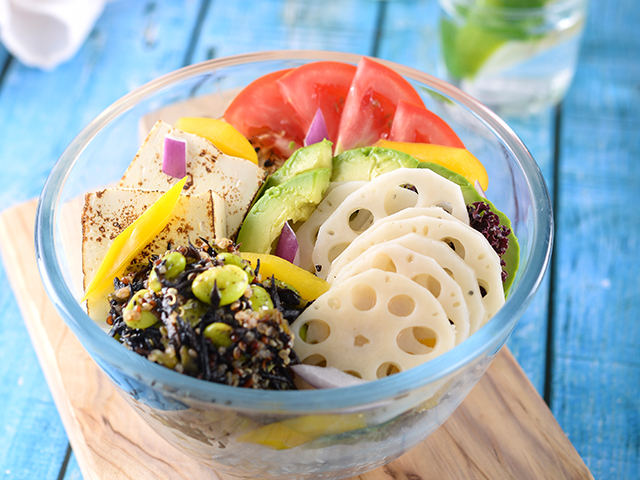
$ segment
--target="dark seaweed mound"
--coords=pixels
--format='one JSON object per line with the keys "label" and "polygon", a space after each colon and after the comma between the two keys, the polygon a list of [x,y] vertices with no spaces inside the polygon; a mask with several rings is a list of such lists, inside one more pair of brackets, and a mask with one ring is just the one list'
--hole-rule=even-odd
{"label": "dark seaweed mound", "polygon": [[[284,390],[296,388],[289,366],[300,362],[292,349],[294,339],[288,326],[302,311],[306,305],[294,289],[272,278],[261,281],[257,271],[253,271],[249,263],[234,256],[234,262],[240,262],[253,279],[252,284],[263,287],[269,294],[274,308],[254,310],[247,295],[228,305],[220,306],[220,297],[213,291],[211,306],[198,300],[191,290],[192,281],[200,273],[212,267],[224,265],[223,253],[236,254],[235,246],[229,243],[225,248],[205,243],[201,249],[192,245],[173,248],[188,260],[183,272],[171,281],[163,276],[162,258],[154,257],[143,270],[129,273],[114,281],[114,292],[110,296],[110,315],[107,320],[112,326],[109,334],[131,350],[155,362],[179,372],[208,381],[247,388]],[[144,297],[145,308],[159,319],[154,325],[144,329],[130,328],[125,321],[124,309],[134,295],[142,289],[149,289]],[[204,333],[206,327],[215,323],[225,324],[225,342],[216,344]],[[154,269],[162,288],[149,288],[149,276]]]}

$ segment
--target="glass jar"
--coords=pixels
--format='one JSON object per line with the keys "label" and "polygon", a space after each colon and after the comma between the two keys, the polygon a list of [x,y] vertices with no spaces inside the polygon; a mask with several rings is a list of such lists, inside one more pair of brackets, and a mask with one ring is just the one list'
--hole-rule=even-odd
{"label": "glass jar", "polygon": [[588,0],[439,0],[441,15],[439,24],[441,43],[440,75],[500,114],[520,114],[534,112],[556,104],[562,99],[569,87],[575,71]]}

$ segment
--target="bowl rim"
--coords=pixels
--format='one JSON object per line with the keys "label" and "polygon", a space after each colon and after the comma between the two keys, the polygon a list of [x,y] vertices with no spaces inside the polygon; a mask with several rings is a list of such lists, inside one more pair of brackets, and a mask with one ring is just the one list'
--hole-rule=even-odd
{"label": "bowl rim", "polygon": [[161,76],[128,93],[108,107],[86,126],[72,141],[55,164],[45,184],[38,203],[34,233],[37,263],[46,292],[60,315],[97,363],[106,362],[131,377],[154,389],[177,399],[211,402],[223,407],[275,413],[333,411],[375,404],[436,382],[485,354],[494,355],[505,341],[536,292],[550,259],[553,235],[553,214],[548,190],[539,167],[523,143],[503,120],[479,102],[455,87],[424,72],[386,60],[374,58],[407,78],[425,84],[457,102],[489,127],[501,138],[520,167],[532,196],[531,214],[532,218],[531,249],[526,268],[519,273],[520,279],[513,287],[505,304],[486,325],[455,348],[430,361],[406,371],[377,381],[339,389],[289,391],[271,391],[247,389],[212,383],[181,374],[154,363],[122,346],[91,320],[67,286],[59,263],[55,239],[55,227],[62,190],[69,173],[83,150],[102,128],[150,95],[177,82],[218,69],[259,62],[298,60],[311,61],[331,60],[356,64],[363,55],[350,53],[314,50],[274,50],[223,57],[187,66]]}

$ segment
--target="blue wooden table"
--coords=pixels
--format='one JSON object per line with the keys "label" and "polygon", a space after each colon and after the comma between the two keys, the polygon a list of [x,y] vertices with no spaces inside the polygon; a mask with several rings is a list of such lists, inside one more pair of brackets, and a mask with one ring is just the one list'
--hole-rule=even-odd
{"label": "blue wooden table", "polygon": [[[640,209],[637,204],[640,185],[640,3],[635,0],[592,0],[577,73],[569,94],[559,107],[525,119],[507,119],[529,148],[543,170],[553,197],[556,220],[556,242],[552,264],[541,290],[508,344],[597,479],[640,479]],[[0,47],[0,210],[38,196],[51,167],[71,139],[96,115],[125,93],[162,74],[196,61],[251,51],[294,48],[338,50],[383,57],[432,73],[435,69],[437,40],[435,0],[327,0],[320,2],[297,0],[227,1],[217,0],[111,2],[76,58],[49,73],[26,67]],[[0,267],[0,434],[0,477],[10,479],[61,479],[82,478],[7,281],[6,272]]]}

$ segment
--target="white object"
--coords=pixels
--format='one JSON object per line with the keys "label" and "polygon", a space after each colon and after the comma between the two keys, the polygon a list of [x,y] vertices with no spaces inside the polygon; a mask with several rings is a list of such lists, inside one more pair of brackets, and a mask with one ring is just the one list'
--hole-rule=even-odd
{"label": "white object", "polygon": [[341,270],[340,275],[334,280],[335,285],[350,277],[374,268],[380,272],[389,271],[403,275],[430,291],[442,306],[448,318],[455,328],[456,340],[456,345],[468,338],[470,329],[469,310],[460,286],[444,269],[437,260],[390,241],[375,246],[368,249],[347,266]]}
{"label": "white object", "polygon": [[0,0],[0,39],[8,50],[25,65],[50,70],[73,57],[84,42],[104,8],[106,0]]}
{"label": "white object", "polygon": [[[466,205],[459,186],[429,169],[401,168],[377,177],[347,196],[335,211],[319,229],[318,236],[312,255],[312,260],[317,269],[317,275],[322,278],[327,278],[327,274],[332,262],[345,247],[374,224],[396,213],[412,207],[429,207],[440,206],[460,221],[468,224],[468,215]],[[414,186],[416,192],[402,187],[406,185]],[[359,222],[363,218],[369,222]]]}
{"label": "white object", "polygon": [[363,181],[352,181],[350,182],[331,182],[322,201],[307,220],[296,230],[296,235],[298,239],[300,256],[300,267],[310,271],[315,272],[311,256],[316,243],[318,232],[321,226],[338,207],[346,197],[367,183]]}
{"label": "white object", "polygon": [[313,365],[297,364],[290,367],[299,377],[310,385],[318,389],[335,388],[341,388],[366,383],[366,381],[344,372],[338,369],[329,367],[321,367]]}
{"label": "white object", "polygon": [[[368,229],[366,233],[356,238],[333,262],[326,278],[331,283],[343,268],[370,247],[412,233],[417,233],[425,237],[452,245],[455,251],[475,272],[479,285],[486,292],[483,301],[488,318],[492,318],[504,303],[504,292],[501,277],[501,266],[499,257],[481,233],[443,211],[436,217],[428,216],[433,210],[428,208],[416,208],[396,213],[403,218],[399,219],[394,215],[380,220]],[[405,218],[411,210],[415,210],[415,215]]]}
{"label": "white object", "polygon": [[[299,316],[291,327],[296,339],[294,349],[303,363],[333,367],[366,380],[373,380],[415,367],[444,353],[455,346],[455,334],[441,305],[429,291],[411,280],[397,273],[368,270],[334,285]],[[306,326],[306,334],[300,335],[300,329]]]}
{"label": "white object", "polygon": [[[460,287],[464,296],[469,311],[470,335],[476,332],[488,319],[480,291],[477,277],[473,269],[445,243],[425,237],[417,233],[412,233],[390,240],[381,245],[398,245],[437,260],[438,263]],[[367,250],[353,262],[354,264],[363,256],[368,255],[369,250],[375,250],[380,245],[375,245]],[[351,265],[342,270],[350,270]],[[341,272],[338,279],[343,277]]]}

